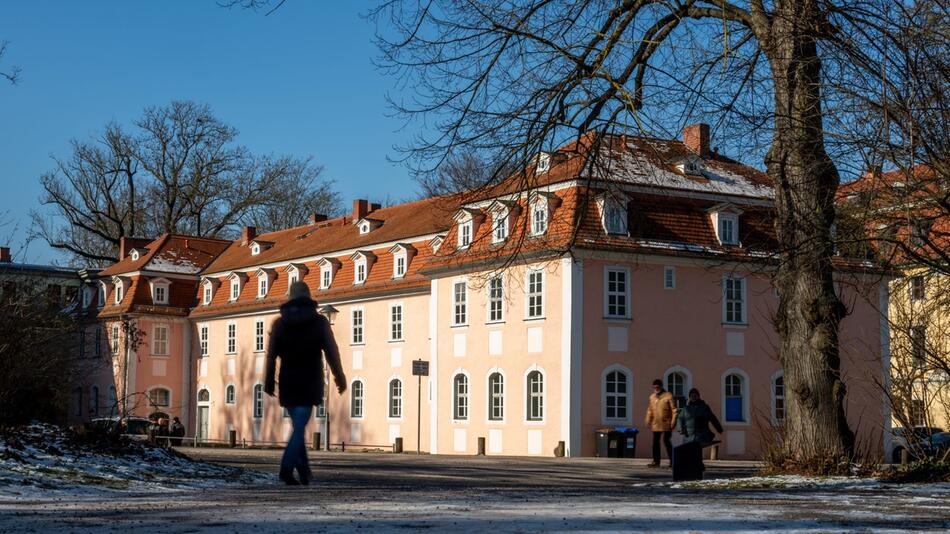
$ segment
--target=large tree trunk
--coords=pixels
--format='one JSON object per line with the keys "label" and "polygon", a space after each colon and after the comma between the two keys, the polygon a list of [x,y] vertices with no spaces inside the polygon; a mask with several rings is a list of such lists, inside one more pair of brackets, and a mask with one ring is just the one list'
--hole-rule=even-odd
{"label": "large tree trunk", "polygon": [[786,392],[786,425],[782,451],[790,467],[827,472],[837,470],[848,463],[854,448],[854,436],[847,423],[843,406],[846,390],[841,380],[838,332],[845,309],[836,294],[833,278],[831,226],[834,220],[834,197],[839,181],[837,170],[824,148],[821,101],[821,65],[814,36],[821,26],[819,10],[814,0],[777,1],[767,42],[762,42],[774,79],[775,116],[773,141],[766,158],[767,171],[776,186],[776,229],[782,247],[781,262],[775,281],[781,299],[776,319],[780,340],[779,356],[783,367]]}

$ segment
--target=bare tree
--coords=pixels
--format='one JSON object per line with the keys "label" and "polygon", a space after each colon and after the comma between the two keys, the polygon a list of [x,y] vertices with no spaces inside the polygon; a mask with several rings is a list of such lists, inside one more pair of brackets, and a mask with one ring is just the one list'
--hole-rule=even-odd
{"label": "bare tree", "polygon": [[[0,70],[0,77],[4,78],[12,84],[16,84],[18,80],[21,70],[18,66],[13,66],[11,67]],[[8,42],[0,40],[0,60],[2,60],[7,50]]]}
{"label": "bare tree", "polygon": [[[786,438],[783,447],[788,465],[824,471],[842,470],[852,456],[855,441],[842,408],[847,389],[841,378],[837,331],[846,310],[834,292],[832,259],[835,192],[841,179],[828,147],[845,162],[848,155],[836,129],[826,133],[825,124],[834,113],[854,118],[855,101],[846,81],[881,79],[881,53],[874,38],[895,29],[891,23],[905,16],[886,0],[844,1],[806,0],[717,0],[541,1],[387,0],[373,14],[378,23],[381,63],[415,92],[409,102],[393,102],[397,110],[410,118],[424,113],[435,132],[407,148],[405,159],[420,171],[437,168],[450,155],[464,150],[502,154],[494,160],[526,164],[538,152],[594,131],[595,142],[613,130],[663,133],[697,115],[717,117],[719,127],[734,132],[733,146],[746,148],[760,139],[769,141],[763,163],[775,187],[776,227],[781,259],[774,281],[781,298],[775,324],[780,338],[779,351],[788,393]],[[592,160],[602,152],[591,150]]]}
{"label": "bare tree", "polygon": [[236,143],[238,131],[214,116],[207,105],[175,101],[167,106],[147,108],[131,132],[111,123],[94,141],[74,141],[69,159],[55,159],[55,169],[40,178],[45,192],[40,201],[51,209],[33,213],[35,231],[53,247],[64,250],[82,261],[105,266],[118,260],[118,243],[121,236],[156,236],[164,232],[220,237],[232,234],[238,225],[249,223],[272,229],[306,223],[308,212],[329,212],[336,209],[337,197],[310,159],[257,156]]}

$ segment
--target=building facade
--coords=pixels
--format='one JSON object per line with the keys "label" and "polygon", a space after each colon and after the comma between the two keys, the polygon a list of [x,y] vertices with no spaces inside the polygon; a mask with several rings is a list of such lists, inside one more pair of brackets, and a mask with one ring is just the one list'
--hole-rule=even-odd
{"label": "building facade", "polygon": [[[304,280],[332,324],[349,384],[343,397],[330,387],[325,407],[315,413],[312,428],[335,444],[388,445],[401,436],[405,447],[435,453],[474,454],[482,437],[488,454],[553,455],[561,441],[568,456],[594,455],[594,431],[605,426],[640,426],[653,379],[662,378],[679,402],[696,386],[724,422],[723,458],[749,458],[758,455],[765,429],[781,425],[785,394],[771,319],[779,301],[769,282],[777,250],[772,230],[773,192],[764,174],[708,150],[708,127],[697,125],[684,132],[684,141],[613,136],[595,159],[584,138],[538,160],[529,170],[531,189],[517,176],[478,196],[439,197],[383,208],[358,199],[348,215],[331,219],[316,214],[308,225],[259,235],[250,227],[233,243],[173,236],[131,246],[119,263],[103,272],[100,315],[114,348],[132,319],[139,337],[115,350],[124,390],[146,393],[167,389],[159,400],[135,407],[142,413],[159,407],[185,418],[199,439],[225,440],[233,429],[240,443],[274,443],[287,438],[291,425],[274,399],[262,393],[269,328],[293,281]],[[877,310],[889,295],[873,265],[842,257],[838,259],[841,296],[853,310],[841,325],[842,366],[848,386],[848,414],[866,444],[880,448],[889,422],[875,382],[888,366],[887,325]],[[411,374],[413,360],[428,360],[431,372],[421,380]],[[200,241],[204,255],[183,256]],[[159,300],[156,287],[180,299]]]}

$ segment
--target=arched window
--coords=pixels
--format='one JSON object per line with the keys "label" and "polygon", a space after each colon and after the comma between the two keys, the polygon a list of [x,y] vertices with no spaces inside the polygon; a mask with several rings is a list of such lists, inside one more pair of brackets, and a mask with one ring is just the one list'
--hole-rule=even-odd
{"label": "arched window", "polygon": [[236,400],[236,390],[235,385],[231,384],[226,387],[225,394],[225,403],[231,405],[235,404]]}
{"label": "arched window", "polygon": [[469,393],[468,378],[464,374],[458,373],[453,380],[453,388],[454,396],[453,409],[454,407],[453,416],[454,420],[468,420],[468,397]]}
{"label": "arched window", "polygon": [[773,378],[772,382],[773,414],[773,420],[778,424],[783,424],[785,417],[785,397],[784,376],[781,374]]}
{"label": "arched window", "polygon": [[745,422],[744,378],[741,375],[733,373],[726,376],[724,381],[725,397],[725,420],[728,422]]}
{"label": "arched window", "polygon": [[500,372],[494,372],[489,376],[488,383],[489,396],[488,415],[488,419],[492,421],[500,421],[504,419],[504,378]]}
{"label": "arched window", "polygon": [[389,384],[389,417],[394,418],[398,418],[402,417],[402,384],[400,379],[392,379]]}
{"label": "arched window", "polygon": [[527,403],[526,401],[527,412],[526,416],[528,421],[539,421],[543,420],[543,401],[544,391],[543,376],[540,371],[535,370],[528,373],[526,381]]}
{"label": "arched window", "polygon": [[628,389],[629,379],[628,374],[620,370],[614,370],[607,373],[604,378],[604,419],[620,419],[624,420],[628,418]]}
{"label": "arched window", "polygon": [[90,414],[94,417],[99,415],[99,386],[92,386],[90,396]]}
{"label": "arched window", "polygon": [[263,384],[255,384],[253,391],[253,417],[259,419],[263,417],[264,409],[264,388]]}
{"label": "arched window", "polygon": [[210,394],[208,390],[207,389],[203,389],[199,391],[198,396],[198,402],[209,402],[210,400]]}
{"label": "arched window", "polygon": [[170,391],[165,388],[157,387],[149,391],[149,402],[152,407],[159,408],[170,407]]}
{"label": "arched window", "polygon": [[363,381],[357,380],[353,382],[351,390],[351,417],[356,418],[362,418],[364,413],[363,407],[364,399]]}
{"label": "arched window", "polygon": [[667,376],[667,390],[673,395],[677,408],[685,406],[687,398],[686,391],[686,385],[687,383],[685,375],[681,372],[677,371],[672,371]]}

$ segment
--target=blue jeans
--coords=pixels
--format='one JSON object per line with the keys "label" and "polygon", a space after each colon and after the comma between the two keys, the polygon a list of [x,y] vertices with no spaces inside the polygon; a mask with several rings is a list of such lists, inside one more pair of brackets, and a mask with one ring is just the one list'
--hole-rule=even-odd
{"label": "blue jeans", "polygon": [[292,423],[292,432],[285,449],[281,462],[281,472],[291,474],[295,466],[300,474],[306,476],[310,474],[305,442],[305,429],[310,419],[312,411],[312,406],[293,406],[287,407]]}

